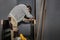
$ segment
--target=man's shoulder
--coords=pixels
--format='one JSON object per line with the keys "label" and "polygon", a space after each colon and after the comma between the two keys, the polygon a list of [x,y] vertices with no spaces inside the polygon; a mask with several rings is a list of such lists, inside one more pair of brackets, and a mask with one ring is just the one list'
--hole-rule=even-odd
{"label": "man's shoulder", "polygon": [[24,8],[28,7],[24,4],[19,4],[14,7],[15,8]]}
{"label": "man's shoulder", "polygon": [[16,5],[19,6],[27,6],[24,4],[18,4],[20,5]]}

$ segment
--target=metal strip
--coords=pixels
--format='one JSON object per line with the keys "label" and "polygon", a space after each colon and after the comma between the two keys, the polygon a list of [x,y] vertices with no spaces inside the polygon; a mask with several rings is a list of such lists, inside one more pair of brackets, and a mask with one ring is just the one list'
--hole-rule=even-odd
{"label": "metal strip", "polygon": [[42,32],[42,22],[43,10],[44,0],[40,0],[40,9],[39,18],[37,22],[38,22],[38,26],[37,33],[37,39],[35,40],[41,40]]}

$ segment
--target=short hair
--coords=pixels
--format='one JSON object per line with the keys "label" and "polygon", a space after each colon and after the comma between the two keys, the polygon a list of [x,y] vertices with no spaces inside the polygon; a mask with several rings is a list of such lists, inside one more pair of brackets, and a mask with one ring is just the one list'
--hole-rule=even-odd
{"label": "short hair", "polygon": [[30,10],[30,14],[32,11],[32,9],[30,5],[26,5],[28,9],[29,7]]}

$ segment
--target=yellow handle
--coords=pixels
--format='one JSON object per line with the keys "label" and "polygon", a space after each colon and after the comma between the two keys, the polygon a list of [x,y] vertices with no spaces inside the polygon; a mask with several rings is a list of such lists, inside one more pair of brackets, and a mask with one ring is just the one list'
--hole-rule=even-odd
{"label": "yellow handle", "polygon": [[20,36],[21,40],[28,40],[22,35],[24,34],[20,34]]}

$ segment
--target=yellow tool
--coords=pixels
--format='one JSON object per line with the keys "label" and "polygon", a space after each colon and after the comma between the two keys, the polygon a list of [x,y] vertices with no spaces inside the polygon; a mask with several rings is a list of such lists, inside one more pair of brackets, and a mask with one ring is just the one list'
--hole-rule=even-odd
{"label": "yellow tool", "polygon": [[26,40],[28,39],[24,37],[23,34],[20,34],[20,36],[21,40]]}

